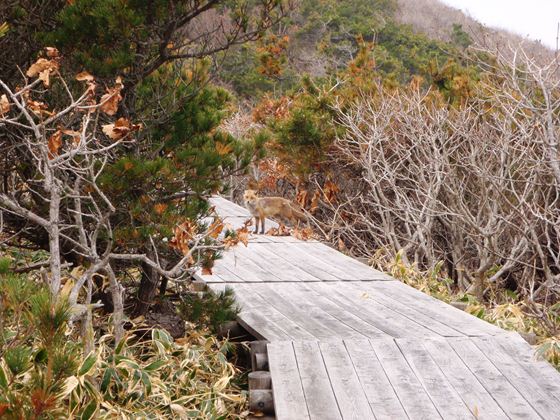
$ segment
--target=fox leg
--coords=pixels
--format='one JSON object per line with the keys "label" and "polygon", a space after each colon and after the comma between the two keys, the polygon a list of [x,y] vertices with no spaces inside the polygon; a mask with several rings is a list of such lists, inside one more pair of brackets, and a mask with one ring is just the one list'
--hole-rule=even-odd
{"label": "fox leg", "polygon": [[[265,232],[265,217],[264,212],[261,212],[260,216],[261,224],[261,234],[264,234]],[[258,229],[258,226],[257,227]]]}
{"label": "fox leg", "polygon": [[258,234],[259,224],[259,217],[257,216],[255,216],[255,228],[254,233],[257,234]]}

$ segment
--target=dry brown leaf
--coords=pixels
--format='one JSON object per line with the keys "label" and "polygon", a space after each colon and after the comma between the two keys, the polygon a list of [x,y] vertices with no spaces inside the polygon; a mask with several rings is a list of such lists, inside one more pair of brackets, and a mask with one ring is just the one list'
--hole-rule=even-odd
{"label": "dry brown leaf", "polygon": [[278,228],[272,228],[268,230],[265,234],[271,236],[290,236],[290,232],[288,228],[284,225],[280,224]]}
{"label": "dry brown leaf", "polygon": [[35,114],[40,115],[48,115],[46,116],[52,115],[52,112],[48,110],[48,107],[44,102],[36,101],[29,99],[28,99],[26,103],[27,107],[32,110]]}
{"label": "dry brown leaf", "polygon": [[123,138],[132,132],[137,131],[141,129],[141,124],[131,124],[130,121],[122,117],[112,124],[107,124],[102,126],[102,130],[107,136],[113,140],[119,140]]}
{"label": "dry brown leaf", "polygon": [[347,248],[344,242],[341,238],[339,238],[338,243],[338,247],[339,251],[343,251],[347,249]]}
{"label": "dry brown leaf", "polygon": [[107,93],[102,96],[101,101],[101,105],[100,107],[101,111],[111,116],[116,114],[119,104],[122,99],[121,91],[124,86],[122,82],[122,78],[119,76],[116,80],[114,88],[107,89]]}
{"label": "dry brown leaf", "polygon": [[60,56],[60,54],[57,48],[51,47],[46,47],[45,49],[47,57],[52,58],[59,58]]}
{"label": "dry brown leaf", "polygon": [[313,232],[313,231],[310,227],[302,228],[301,229],[296,227],[297,228],[294,228],[292,232],[292,236],[296,238],[301,240],[306,241],[312,238]]}
{"label": "dry brown leaf", "polygon": [[134,166],[135,165],[131,162],[125,162],[124,165],[124,169],[127,171],[133,168]]}
{"label": "dry brown leaf", "polygon": [[58,68],[58,63],[53,60],[48,60],[44,58],[39,58],[35,63],[30,66],[26,73],[30,77],[34,77],[38,76],[40,80],[42,80],[45,86],[48,87],[50,83],[50,73],[56,71]]}
{"label": "dry brown leaf", "polygon": [[0,116],[2,116],[6,114],[10,111],[11,107],[11,105],[6,95],[4,93],[1,97],[0,95]]}
{"label": "dry brown leaf", "polygon": [[86,71],[84,71],[79,73],[78,73],[75,78],[78,81],[85,81],[90,82],[94,81],[95,77]]}
{"label": "dry brown leaf", "polygon": [[314,214],[318,208],[319,203],[319,199],[321,195],[321,194],[317,189],[314,194],[311,200],[309,211],[310,213]]}
{"label": "dry brown leaf", "polygon": [[49,157],[51,160],[54,156],[58,155],[59,150],[62,145],[62,130],[58,130],[49,138],[48,143]]}
{"label": "dry brown leaf", "polygon": [[217,141],[215,145],[217,151],[220,156],[223,156],[229,154],[232,150],[232,149],[231,145],[225,144],[218,141]]}
{"label": "dry brown leaf", "polygon": [[242,242],[246,247],[248,246],[249,234],[248,228],[245,226],[242,227],[236,230],[237,236],[239,240],[239,242]]}
{"label": "dry brown leaf", "polygon": [[338,186],[334,183],[330,181],[326,181],[323,188],[324,199],[329,203],[335,203],[337,200],[337,194],[340,190]]}
{"label": "dry brown leaf", "polygon": [[221,219],[220,218],[216,218],[209,228],[208,231],[209,236],[215,239],[217,239],[221,232],[223,231],[224,225]]}
{"label": "dry brown leaf", "polygon": [[211,267],[202,267],[202,269],[201,271],[202,275],[212,275],[212,271]]}
{"label": "dry brown leaf", "polygon": [[74,145],[78,145],[80,143],[81,139],[81,133],[73,130],[61,130],[62,133],[71,137],[73,137],[72,138]]}
{"label": "dry brown leaf", "polygon": [[154,209],[155,213],[159,215],[163,214],[166,209],[167,209],[168,205],[164,203],[159,203],[154,205]]}
{"label": "dry brown leaf", "polygon": [[296,201],[301,207],[306,208],[307,206],[308,198],[309,194],[307,190],[301,190],[297,193],[296,197]]}
{"label": "dry brown leaf", "polygon": [[[174,228],[174,235],[169,243],[171,247],[180,251],[183,255],[187,255],[190,250],[189,243],[192,239],[196,233],[197,229],[197,225],[190,220],[186,220],[186,221],[182,223]],[[191,263],[195,261],[189,261]]]}

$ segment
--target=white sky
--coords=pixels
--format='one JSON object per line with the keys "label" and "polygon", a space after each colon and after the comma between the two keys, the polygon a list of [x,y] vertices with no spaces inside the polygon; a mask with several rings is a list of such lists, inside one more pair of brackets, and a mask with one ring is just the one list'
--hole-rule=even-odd
{"label": "white sky", "polygon": [[556,47],[557,26],[560,21],[560,0],[442,0],[444,3],[467,12],[478,21],[488,26],[507,29],[520,35],[533,39],[538,40],[552,48]]}

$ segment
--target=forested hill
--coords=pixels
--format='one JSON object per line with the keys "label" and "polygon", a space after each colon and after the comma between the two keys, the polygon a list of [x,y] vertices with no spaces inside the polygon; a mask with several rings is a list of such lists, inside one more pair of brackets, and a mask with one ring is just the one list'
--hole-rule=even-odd
{"label": "forested hill", "polygon": [[464,50],[471,45],[478,45],[486,48],[507,50],[509,45],[516,45],[523,42],[526,51],[538,59],[547,60],[553,56],[553,52],[539,42],[528,40],[506,31],[486,27],[462,12],[446,5],[437,0],[302,0],[300,6],[290,15],[290,21],[276,28],[273,34],[257,44],[247,44],[235,50],[231,50],[223,63],[220,73],[221,80],[232,89],[243,96],[253,97],[259,93],[285,91],[295,86],[302,75],[321,77],[332,75],[344,67],[357,55],[361,41],[372,44],[376,68],[386,80],[402,83],[410,80],[413,75],[418,75],[430,80],[440,78],[446,64],[455,61],[461,62]]}

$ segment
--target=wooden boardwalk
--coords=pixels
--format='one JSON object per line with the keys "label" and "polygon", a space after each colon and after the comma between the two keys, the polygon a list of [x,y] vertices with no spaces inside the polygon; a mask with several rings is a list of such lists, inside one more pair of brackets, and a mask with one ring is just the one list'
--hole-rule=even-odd
{"label": "wooden boardwalk", "polygon": [[[510,333],[424,294],[316,241],[303,242],[294,238],[253,235],[247,248],[240,245],[229,251],[217,262],[212,275],[197,275],[214,290],[233,289],[242,308],[237,321],[256,338],[267,341],[267,352],[276,418],[282,420],[323,419],[560,419],[560,374],[546,362],[536,360],[533,349],[515,333]],[[219,214],[235,228],[250,217],[245,209],[220,197],[213,200]],[[267,221],[270,228],[275,222]]]}

